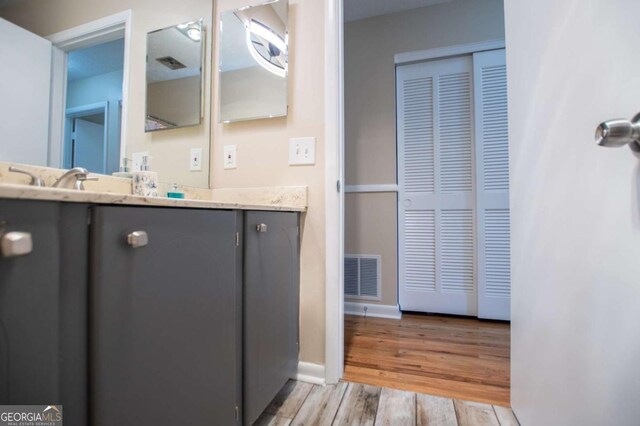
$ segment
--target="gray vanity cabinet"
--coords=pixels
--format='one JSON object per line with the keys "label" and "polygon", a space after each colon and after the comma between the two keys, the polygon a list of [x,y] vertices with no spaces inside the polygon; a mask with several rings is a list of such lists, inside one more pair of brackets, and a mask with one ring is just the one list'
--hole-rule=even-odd
{"label": "gray vanity cabinet", "polygon": [[[87,425],[87,312],[87,285],[88,208],[84,205],[22,200],[0,200],[0,232],[3,238],[3,249],[0,258],[0,404],[36,405],[63,404],[65,425]],[[11,257],[10,237],[32,240],[32,251]],[[19,236],[16,232],[27,233]]]}
{"label": "gray vanity cabinet", "polygon": [[298,362],[299,300],[299,214],[287,212],[270,212],[248,211],[245,216],[244,309],[243,313],[244,355],[243,367],[245,424],[252,424],[290,378],[296,378]]}
{"label": "gray vanity cabinet", "polygon": [[207,424],[232,425],[241,422],[241,379],[242,213],[234,211],[110,206],[92,207],[90,298],[90,330],[91,422],[92,426],[133,425]]}

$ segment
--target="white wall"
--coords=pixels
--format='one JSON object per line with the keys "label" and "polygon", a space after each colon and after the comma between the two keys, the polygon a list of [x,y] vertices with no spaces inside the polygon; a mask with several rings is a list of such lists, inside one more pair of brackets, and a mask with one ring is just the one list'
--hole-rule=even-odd
{"label": "white wall", "polygon": [[0,20],[0,57],[4,63],[0,68],[0,161],[35,164],[43,166],[47,164],[49,115],[51,47],[50,43],[1,18]]}
{"label": "white wall", "polygon": [[640,59],[636,53],[640,34],[637,17],[638,0],[510,0],[505,2],[509,97],[512,235],[512,404],[522,425],[638,425],[640,417],[640,163],[628,149],[606,149],[594,145],[594,129],[601,120],[617,117],[629,117],[640,111]]}

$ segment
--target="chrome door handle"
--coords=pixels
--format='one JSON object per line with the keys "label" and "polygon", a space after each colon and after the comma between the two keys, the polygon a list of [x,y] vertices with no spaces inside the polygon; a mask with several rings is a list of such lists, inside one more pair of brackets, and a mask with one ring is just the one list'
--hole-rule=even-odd
{"label": "chrome door handle", "polygon": [[262,233],[266,233],[268,229],[267,225],[265,224],[258,224],[256,227],[257,232]]}
{"label": "chrome door handle", "polygon": [[595,135],[596,142],[599,146],[608,147],[621,147],[627,145],[635,152],[640,152],[640,113],[631,120],[619,119],[610,120],[602,123],[597,127]]}
{"label": "chrome door handle", "polygon": [[148,244],[148,234],[144,231],[135,231],[127,235],[127,244],[134,248],[137,248],[145,246]]}
{"label": "chrome door handle", "polygon": [[0,250],[2,257],[11,257],[22,256],[31,253],[33,249],[32,234],[27,232],[7,232],[0,237]]}

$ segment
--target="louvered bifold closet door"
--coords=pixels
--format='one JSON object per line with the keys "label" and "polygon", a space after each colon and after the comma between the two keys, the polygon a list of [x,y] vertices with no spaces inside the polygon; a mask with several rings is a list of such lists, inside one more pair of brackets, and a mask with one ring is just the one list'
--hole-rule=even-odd
{"label": "louvered bifold closet door", "polygon": [[510,316],[510,233],[508,138],[506,64],[504,49],[474,54],[475,111],[477,202],[478,313],[479,318],[509,320]]}
{"label": "louvered bifold closet door", "polygon": [[477,314],[477,297],[475,281],[474,244],[475,214],[474,210],[473,129],[473,86],[471,57],[467,56],[398,67],[397,74],[398,145],[400,194],[399,199],[399,299],[402,310],[472,315]]}

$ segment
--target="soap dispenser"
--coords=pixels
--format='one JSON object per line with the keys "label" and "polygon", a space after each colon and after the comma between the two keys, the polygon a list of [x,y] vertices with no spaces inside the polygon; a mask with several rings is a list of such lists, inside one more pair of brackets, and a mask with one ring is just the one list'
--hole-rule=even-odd
{"label": "soap dispenser", "polygon": [[149,197],[158,197],[158,176],[156,172],[150,171],[149,157],[145,155],[142,158],[142,163],[139,171],[135,171],[133,174],[133,191],[134,195]]}

